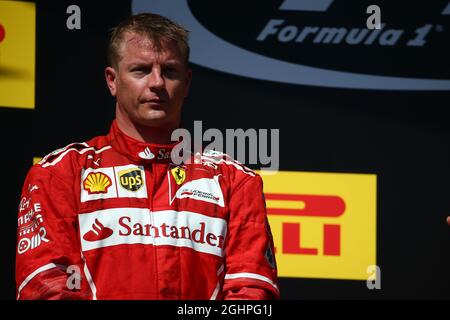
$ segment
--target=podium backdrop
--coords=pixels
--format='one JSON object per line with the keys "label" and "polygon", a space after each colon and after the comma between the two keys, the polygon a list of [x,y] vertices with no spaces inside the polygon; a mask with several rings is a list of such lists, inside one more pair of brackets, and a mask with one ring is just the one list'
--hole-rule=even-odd
{"label": "podium backdrop", "polygon": [[[366,25],[368,1],[320,0],[281,0],[264,2],[175,0],[171,1],[63,1],[30,2],[0,1],[0,128],[2,139],[2,245],[1,298],[15,299],[14,267],[18,203],[23,181],[34,159],[72,142],[83,141],[107,132],[114,117],[114,101],[107,89],[104,78],[108,30],[131,13],[150,11],[168,16],[191,30],[193,83],[183,111],[183,125],[191,130],[195,120],[202,120],[203,129],[280,129],[279,175],[263,176],[269,219],[274,234],[282,299],[450,299],[450,229],[444,221],[450,213],[450,128],[449,124],[450,78],[450,4],[448,0],[404,4],[390,1],[376,1],[381,10],[381,29],[369,30]],[[80,29],[69,29],[67,8],[75,3],[80,9]]]}

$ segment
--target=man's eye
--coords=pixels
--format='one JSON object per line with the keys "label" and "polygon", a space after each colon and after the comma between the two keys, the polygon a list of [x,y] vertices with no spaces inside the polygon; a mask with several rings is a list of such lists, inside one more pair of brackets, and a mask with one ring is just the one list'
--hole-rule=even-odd
{"label": "man's eye", "polygon": [[168,67],[163,69],[163,74],[170,77],[176,76],[178,74],[178,70],[176,68],[170,67]]}
{"label": "man's eye", "polygon": [[136,69],[132,69],[131,71],[133,74],[144,75],[142,74],[147,74],[148,72],[148,70],[144,68],[134,68]]}

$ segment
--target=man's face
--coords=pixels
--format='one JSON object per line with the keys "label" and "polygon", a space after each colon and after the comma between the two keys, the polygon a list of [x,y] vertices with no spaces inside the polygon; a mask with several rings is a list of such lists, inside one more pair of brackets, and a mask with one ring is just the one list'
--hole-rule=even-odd
{"label": "man's face", "polygon": [[151,41],[145,37],[132,33],[127,33],[119,51],[121,58],[116,68],[108,67],[105,72],[108,85],[112,95],[116,97],[117,107],[116,117],[124,117],[124,121],[131,122],[136,125],[171,129],[179,125],[183,101],[188,94],[191,77],[191,71],[185,62],[176,44],[172,42],[163,42],[159,51],[153,46]]}

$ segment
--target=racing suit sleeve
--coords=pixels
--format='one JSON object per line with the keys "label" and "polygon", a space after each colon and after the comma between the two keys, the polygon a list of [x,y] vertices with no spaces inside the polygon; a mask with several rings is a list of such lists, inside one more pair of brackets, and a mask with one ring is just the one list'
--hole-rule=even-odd
{"label": "racing suit sleeve", "polygon": [[274,252],[274,246],[271,232],[267,217],[261,177],[257,175],[244,180],[233,192],[230,201],[230,216],[228,228],[228,236],[225,247],[225,272],[223,290],[223,299],[279,299],[279,292],[277,282],[277,270]]}
{"label": "racing suit sleeve", "polygon": [[29,171],[23,187],[19,206],[16,257],[16,287],[17,299],[77,299],[90,298],[91,294],[89,287],[83,279],[84,276],[82,270],[83,263],[77,235],[77,203],[73,189],[73,181],[68,182],[58,177],[47,168],[43,168],[39,165],[34,165]]}

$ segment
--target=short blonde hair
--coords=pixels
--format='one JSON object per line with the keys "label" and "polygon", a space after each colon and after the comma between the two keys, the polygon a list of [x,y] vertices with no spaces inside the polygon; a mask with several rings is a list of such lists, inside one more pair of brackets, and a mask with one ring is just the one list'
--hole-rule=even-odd
{"label": "short blonde hair", "polygon": [[189,60],[190,48],[188,42],[189,31],[183,27],[167,18],[160,15],[149,13],[143,13],[131,16],[120,23],[119,25],[112,29],[107,51],[107,60],[109,65],[117,69],[118,64],[121,59],[120,52],[121,45],[124,40],[124,35],[131,32],[148,38],[158,50],[161,49],[162,42],[167,41],[174,41],[178,47],[186,65],[187,65]]}

